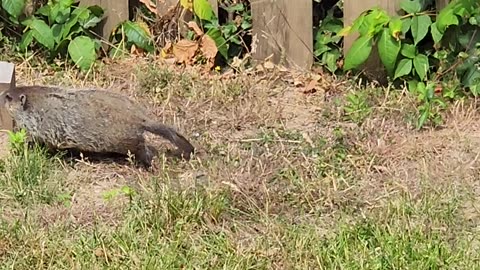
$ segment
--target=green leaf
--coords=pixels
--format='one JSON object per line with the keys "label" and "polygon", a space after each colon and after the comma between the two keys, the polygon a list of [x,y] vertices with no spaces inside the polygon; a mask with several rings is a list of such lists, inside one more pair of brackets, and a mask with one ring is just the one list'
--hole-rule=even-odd
{"label": "green leaf", "polygon": [[410,30],[412,22],[412,19],[409,17],[402,19],[402,33],[405,34]]}
{"label": "green leaf", "polygon": [[75,63],[80,69],[84,71],[88,70],[92,66],[96,59],[95,43],[92,39],[86,36],[79,36],[72,40],[68,46],[68,52],[70,56]]}
{"label": "green leaf", "polygon": [[327,45],[320,43],[316,43],[315,46],[314,54],[317,58],[318,57],[324,53],[331,50],[331,48]]}
{"label": "green leaf", "polygon": [[65,25],[63,24],[54,24],[52,27],[52,33],[54,37],[55,41],[57,44],[60,43],[63,38],[63,33]]}
{"label": "green leaf", "polygon": [[88,11],[89,9],[91,13],[97,17],[102,18],[104,14],[104,9],[101,7],[97,5],[93,5],[88,7]]}
{"label": "green leaf", "polygon": [[325,63],[328,70],[333,73],[338,69],[337,64],[337,62],[340,56],[340,52],[337,49],[330,52],[327,52],[322,55],[322,62]]}
{"label": "green leaf", "polygon": [[228,59],[228,50],[229,48],[227,43],[225,39],[222,35],[221,31],[217,28],[211,28],[205,33],[209,36],[214,40],[218,50],[222,56],[226,59]]}
{"label": "green leaf", "polygon": [[415,58],[416,54],[416,48],[415,46],[410,44],[404,43],[402,46],[401,50],[401,54],[406,57],[411,59]]}
{"label": "green leaf", "polygon": [[89,20],[82,21],[81,24],[84,29],[87,29],[96,26],[102,19],[98,17],[94,16],[91,16],[87,19]]}
{"label": "green leaf", "polygon": [[11,17],[14,22],[14,23],[18,23],[18,18],[22,13],[25,7],[26,1],[24,0],[2,0],[2,7]]}
{"label": "green leaf", "polygon": [[150,35],[146,30],[137,23],[129,21],[125,21],[123,24],[124,30],[126,35],[129,42],[132,42],[137,46],[151,53],[154,49],[151,36]]}
{"label": "green leaf", "polygon": [[417,13],[421,11],[422,7],[422,6],[419,0],[412,0],[414,1],[408,0],[404,0],[400,2],[400,6],[402,10],[406,11],[408,13]]}
{"label": "green leaf", "polygon": [[402,59],[398,64],[398,65],[395,71],[394,80],[398,78],[409,74],[412,70],[412,60],[410,59]]}
{"label": "green leaf", "polygon": [[373,44],[372,43],[372,36],[366,35],[367,36],[362,36],[355,40],[346,55],[344,65],[344,70],[349,70],[357,67],[365,62],[368,58],[371,52]]}
{"label": "green leaf", "polygon": [[394,17],[389,23],[390,35],[392,35],[394,37],[398,37],[402,31],[403,24],[402,20],[398,17]]}
{"label": "green leaf", "polygon": [[393,38],[388,28],[384,28],[382,32],[378,42],[378,46],[379,56],[382,62],[385,66],[387,71],[392,76],[395,68],[396,61],[401,48],[401,43]]}
{"label": "green leaf", "polygon": [[57,15],[54,19],[55,22],[62,24],[66,22],[70,16],[71,9],[69,8],[63,8],[65,9],[60,9]]}
{"label": "green leaf", "polygon": [[27,26],[32,30],[32,34],[35,39],[36,40],[41,44],[50,50],[52,50],[54,46],[54,39],[52,31],[48,25],[42,20],[35,18],[33,18],[27,22]]}
{"label": "green leaf", "polygon": [[425,79],[429,69],[429,61],[427,56],[423,54],[419,54],[417,55],[416,55],[413,61],[413,64],[416,72],[419,76],[421,80],[424,80]]}
{"label": "green leaf", "polygon": [[437,27],[440,32],[440,33],[444,33],[447,27],[451,25],[458,25],[459,23],[458,19],[454,13],[454,9],[446,7],[438,15],[436,21],[437,23]]}
{"label": "green leaf", "polygon": [[58,4],[64,9],[69,8],[74,4],[75,0],[58,0]]}
{"label": "green leaf", "polygon": [[443,36],[443,34],[438,30],[437,26],[437,22],[435,22],[430,25],[431,33],[434,43],[437,44],[440,42]]}
{"label": "green leaf", "polygon": [[28,47],[33,41],[33,31],[31,30],[28,31],[23,34],[23,35],[19,45],[19,49],[22,51],[26,51]]}
{"label": "green leaf", "polygon": [[423,126],[427,119],[429,115],[429,110],[427,109],[421,111],[421,114],[418,120],[417,125],[417,129],[419,129]]}
{"label": "green leaf", "polygon": [[207,0],[193,0],[193,5],[194,13],[202,20],[212,21],[215,17],[213,10],[210,4]]}
{"label": "green leaf", "polygon": [[416,45],[427,35],[428,31],[429,28],[432,23],[431,18],[427,15],[423,15],[419,16],[414,16],[412,20],[412,23],[411,28],[414,41],[415,46]]}

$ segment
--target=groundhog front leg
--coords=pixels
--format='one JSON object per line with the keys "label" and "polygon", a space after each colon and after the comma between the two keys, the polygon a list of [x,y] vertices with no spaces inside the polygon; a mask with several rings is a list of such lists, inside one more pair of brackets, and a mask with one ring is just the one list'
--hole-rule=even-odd
{"label": "groundhog front leg", "polygon": [[154,148],[146,145],[147,144],[143,143],[138,146],[138,147],[134,154],[135,155],[135,159],[147,168],[150,168],[152,165],[153,158],[155,154]]}

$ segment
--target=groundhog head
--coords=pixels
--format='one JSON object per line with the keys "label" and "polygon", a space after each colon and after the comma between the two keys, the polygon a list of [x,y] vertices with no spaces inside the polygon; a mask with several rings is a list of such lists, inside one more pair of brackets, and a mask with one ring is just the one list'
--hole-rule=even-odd
{"label": "groundhog head", "polygon": [[27,97],[26,95],[22,93],[18,93],[6,92],[3,97],[4,101],[4,105],[8,112],[13,115],[20,113],[26,110],[27,104]]}

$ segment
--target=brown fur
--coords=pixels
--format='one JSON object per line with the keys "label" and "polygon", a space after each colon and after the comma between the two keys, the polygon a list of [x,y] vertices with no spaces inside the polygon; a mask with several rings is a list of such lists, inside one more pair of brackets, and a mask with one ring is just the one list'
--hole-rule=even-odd
{"label": "brown fur", "polygon": [[22,86],[7,91],[2,94],[7,110],[19,128],[24,128],[33,140],[44,144],[51,149],[70,149],[83,152],[104,153],[134,154],[137,160],[149,167],[154,155],[152,147],[146,145],[143,133],[147,131],[161,136],[167,139],[179,148],[177,154],[189,159],[194,150],[189,141],[171,127],[159,123],[141,107],[125,96],[107,90],[67,90],[54,87],[38,86]]}

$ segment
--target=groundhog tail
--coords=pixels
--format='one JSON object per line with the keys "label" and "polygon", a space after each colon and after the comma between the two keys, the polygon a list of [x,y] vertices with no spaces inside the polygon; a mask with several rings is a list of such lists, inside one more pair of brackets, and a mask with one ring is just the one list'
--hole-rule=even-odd
{"label": "groundhog tail", "polygon": [[165,138],[175,145],[175,146],[181,150],[181,153],[176,153],[182,155],[184,159],[189,159],[191,155],[194,151],[194,147],[184,136],[180,134],[172,128],[162,124],[152,124],[147,126],[146,124],[145,129],[150,132],[161,136]]}

